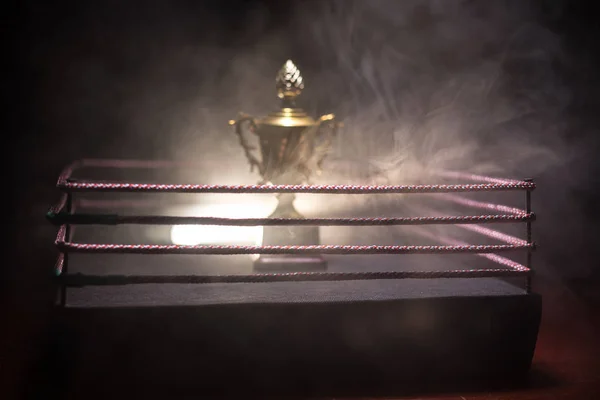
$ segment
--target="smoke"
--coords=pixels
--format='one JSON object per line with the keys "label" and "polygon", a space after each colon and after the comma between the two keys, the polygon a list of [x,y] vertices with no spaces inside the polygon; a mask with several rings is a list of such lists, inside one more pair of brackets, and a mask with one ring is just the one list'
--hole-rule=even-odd
{"label": "smoke", "polygon": [[[338,1],[294,3],[286,26],[274,32],[260,33],[245,48],[225,49],[221,46],[172,47],[176,56],[165,57],[164,64],[184,64],[202,79],[202,86],[196,87],[196,95],[170,119],[168,146],[176,157],[201,158],[209,165],[227,160],[232,172],[245,167],[234,139],[224,124],[240,110],[260,116],[277,108],[273,85],[274,74],[288,56],[295,60],[303,72],[308,85],[300,103],[314,114],[333,111],[345,124],[326,165],[324,179],[338,182],[379,181],[403,182],[420,179],[433,169],[448,169],[519,177],[538,176],[550,168],[566,163],[570,157],[563,139],[566,126],[565,109],[570,100],[569,88],[561,82],[557,66],[565,58],[559,37],[543,26],[538,9],[525,2],[493,2],[391,1],[379,0],[374,2]],[[247,176],[246,170],[241,171],[222,178],[237,180]],[[148,113],[143,109],[139,121],[148,121]],[[261,31],[254,22],[248,29]],[[260,9],[248,18],[262,15]],[[215,74],[217,79],[204,79]],[[163,65],[162,70],[174,70]]]}
{"label": "smoke", "polygon": [[[494,1],[379,1],[371,2],[351,1],[331,1],[298,8],[294,28],[301,33],[302,43],[309,43],[322,60],[315,75],[306,77],[308,102],[330,105],[345,122],[345,128],[325,168],[324,181],[341,183],[392,183],[437,182],[430,172],[437,170],[458,170],[516,178],[534,177],[543,188],[541,200],[534,192],[534,209],[540,217],[536,227],[543,230],[534,237],[542,247],[541,255],[553,259],[557,253],[573,255],[572,238],[585,239],[581,227],[585,217],[561,196],[587,183],[571,172],[569,180],[556,179],[556,171],[565,171],[581,153],[565,140],[570,121],[566,111],[572,100],[571,89],[564,81],[561,70],[569,61],[561,37],[549,29],[548,19],[553,15],[528,2]],[[368,197],[367,204],[379,214],[402,213],[418,215],[424,211],[397,195],[396,202],[384,205]],[[361,207],[357,199],[346,199],[335,204],[357,212]],[[566,231],[556,230],[557,216],[564,216]],[[368,236],[382,240],[391,233],[379,231]],[[501,203],[507,201],[506,197],[490,198]],[[442,236],[445,229],[435,229]],[[482,239],[470,237],[467,241]]]}
{"label": "smoke", "polygon": [[[568,238],[585,238],[580,228],[585,215],[572,204],[572,193],[585,186],[589,164],[583,157],[587,143],[568,140],[568,131],[574,127],[567,110],[573,99],[571,87],[563,80],[563,69],[571,62],[561,36],[549,29],[549,22],[561,14],[562,2],[503,1],[385,0],[365,1],[337,0],[329,1],[263,2],[254,7],[240,6],[241,2],[227,2],[231,7],[209,2],[199,6],[156,3],[142,9],[113,4],[113,12],[99,6],[86,6],[84,46],[64,45],[59,53],[68,63],[53,63],[46,88],[47,113],[60,127],[81,128],[79,141],[71,142],[71,158],[84,156],[173,158],[198,162],[205,167],[175,180],[209,183],[254,183],[260,179],[250,171],[237,140],[227,122],[242,111],[261,117],[278,107],[274,85],[275,73],[289,57],[299,66],[307,83],[299,104],[314,116],[332,112],[345,123],[316,182],[355,183],[404,183],[432,181],[431,170],[457,170],[515,178],[534,177],[540,188],[534,194],[534,209],[538,212],[539,244],[567,254]],[[566,220],[563,230],[551,229],[558,218]]]}
{"label": "smoke", "polygon": [[441,1],[373,2],[322,2],[320,8],[297,16],[300,20],[307,21],[308,41],[316,46],[320,54],[333,53],[329,72],[316,86],[327,91],[316,96],[324,96],[343,113],[347,126],[338,149],[340,158],[367,161],[395,181],[410,179],[432,169],[460,169],[474,172],[516,176],[536,176],[549,167],[565,161],[562,133],[565,128],[563,112],[569,101],[569,90],[561,83],[556,71],[556,61],[563,57],[559,39],[535,19],[540,17],[524,2],[447,2]]}
{"label": "smoke", "polygon": [[[559,37],[544,26],[540,9],[525,1],[342,1],[292,2],[283,18],[266,5],[248,9],[227,25],[227,16],[207,6],[195,12],[163,4],[144,11],[147,25],[158,25],[159,34],[150,35],[140,22],[122,37],[107,32],[104,23],[90,28],[95,38],[121,41],[116,59],[128,65],[111,65],[91,56],[71,64],[68,72],[79,80],[75,97],[88,97],[105,106],[116,99],[115,116],[96,115],[95,120],[112,120],[127,135],[111,135],[106,150],[129,156],[141,147],[160,155],[206,162],[207,167],[227,161],[233,180],[248,176],[235,138],[226,124],[239,110],[261,116],[278,107],[274,86],[274,75],[287,58],[292,58],[300,67],[308,84],[300,104],[315,115],[333,111],[346,124],[329,159],[330,179],[353,181],[377,175],[396,182],[414,178],[431,169],[456,169],[521,177],[535,176],[568,160],[563,139],[565,124],[564,111],[570,100],[569,89],[562,83],[557,68],[565,57]],[[81,118],[103,113],[103,108],[84,103],[79,105]],[[277,18],[284,21],[273,27],[268,21]],[[194,25],[202,26],[205,34],[200,35]],[[219,170],[217,179],[227,179]],[[226,45],[230,37],[235,45]]]}

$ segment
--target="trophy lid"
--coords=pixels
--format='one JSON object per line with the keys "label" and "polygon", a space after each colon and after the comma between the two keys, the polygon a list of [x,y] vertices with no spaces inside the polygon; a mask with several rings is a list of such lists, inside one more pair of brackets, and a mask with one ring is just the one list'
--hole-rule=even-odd
{"label": "trophy lid", "polygon": [[300,95],[304,87],[304,81],[297,66],[291,60],[287,60],[278,73],[276,79],[276,86],[278,96],[282,101],[280,110],[272,113],[262,119],[260,123],[264,125],[287,127],[307,127],[316,124],[315,120],[311,117],[303,110],[295,106],[295,98]]}

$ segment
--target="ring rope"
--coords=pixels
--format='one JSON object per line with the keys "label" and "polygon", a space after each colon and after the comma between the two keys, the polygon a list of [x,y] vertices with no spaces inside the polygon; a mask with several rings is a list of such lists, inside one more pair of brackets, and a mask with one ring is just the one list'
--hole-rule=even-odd
{"label": "ring rope", "polygon": [[107,285],[150,284],[164,283],[181,284],[241,283],[288,282],[327,281],[372,280],[415,279],[460,278],[507,277],[529,276],[531,271],[526,271],[506,269],[479,269],[473,270],[421,271],[395,271],[373,272],[301,272],[243,275],[95,275],[73,274],[60,277],[62,283],[68,286],[79,286],[92,285],[96,286]]}
{"label": "ring rope", "polygon": [[213,225],[236,226],[345,226],[390,226],[395,225],[460,224],[503,223],[525,222],[535,220],[534,213],[525,214],[493,215],[445,216],[421,217],[365,217],[343,218],[230,218],[183,216],[128,215],[106,214],[72,214],[59,211],[64,207],[57,207],[50,210],[47,215],[48,219],[56,225],[69,224],[86,224],[107,225],[130,224],[157,225]]}
{"label": "ring rope", "polygon": [[391,194],[481,192],[517,190],[532,190],[536,188],[534,182],[527,182],[488,184],[453,184],[431,185],[380,185],[376,186],[366,185],[216,185],[182,184],[153,184],[131,183],[93,182],[78,182],[65,181],[57,183],[57,187],[66,192],[155,192],[178,193],[301,193],[324,194]]}

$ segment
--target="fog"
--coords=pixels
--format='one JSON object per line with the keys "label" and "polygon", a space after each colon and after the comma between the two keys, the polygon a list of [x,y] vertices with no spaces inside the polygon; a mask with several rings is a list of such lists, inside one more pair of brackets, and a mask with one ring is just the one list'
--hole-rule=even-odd
{"label": "fog", "polygon": [[[36,104],[40,125],[64,139],[55,156],[65,162],[83,157],[182,159],[198,162],[203,166],[194,178],[199,183],[255,183],[260,177],[249,173],[248,164],[227,122],[241,111],[261,116],[278,108],[274,84],[275,73],[289,57],[299,66],[307,85],[298,103],[315,117],[332,111],[344,125],[325,164],[325,172],[315,182],[400,184],[429,179],[431,170],[457,170],[514,178],[535,178],[539,187],[533,195],[538,221],[534,226],[542,260],[555,260],[553,267],[543,262],[538,267],[549,275],[586,275],[593,266],[587,261],[576,266],[572,258],[593,242],[583,225],[586,216],[579,203],[573,202],[573,194],[589,185],[593,139],[583,134],[574,138],[572,131],[578,126],[568,111],[575,93],[564,77],[575,61],[563,38],[549,27],[562,13],[563,2],[499,1],[338,1],[270,2],[231,2],[198,4],[151,2],[139,8],[115,2],[101,5],[74,6],[77,19],[65,17],[66,28],[60,30],[50,21],[43,21],[54,32],[28,54],[38,74]],[[52,134],[38,141],[40,147],[54,142]],[[173,180],[190,178],[174,175]]]}

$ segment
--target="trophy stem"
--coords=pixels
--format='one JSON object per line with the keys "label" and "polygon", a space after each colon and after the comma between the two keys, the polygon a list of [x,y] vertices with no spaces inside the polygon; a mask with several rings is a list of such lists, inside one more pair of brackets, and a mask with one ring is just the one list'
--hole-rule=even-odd
{"label": "trophy stem", "polygon": [[276,208],[270,216],[270,217],[275,218],[304,218],[295,208],[293,203],[294,203],[296,196],[294,193],[282,193],[277,196],[278,203]]}
{"label": "trophy stem", "polygon": [[[313,271],[323,271],[327,269],[327,263],[321,255],[261,255],[254,263],[254,269],[259,272],[290,272]],[[319,226],[265,226],[263,229],[263,245],[270,246],[309,245],[316,245],[320,244]],[[269,218],[304,218],[295,208],[293,204],[296,196],[292,193],[278,194],[278,205]]]}

